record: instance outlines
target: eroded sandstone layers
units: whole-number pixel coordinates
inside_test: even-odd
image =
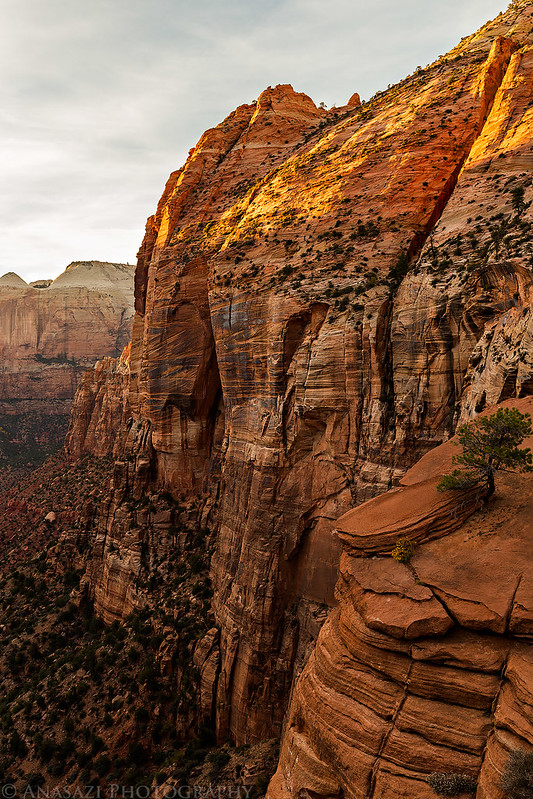
[[[532,351],[521,343],[530,332],[532,284],[531,203],[533,64],[531,3],[519,2],[445,56],[363,105],[355,95],[345,107],[325,111],[287,85],[267,89],[254,104],[244,105],[200,139],[183,168],[171,175],[155,215],[149,219],[136,273],[135,314],[127,404],[111,496],[105,506],[86,582],[97,609],[107,621],[125,616],[142,598],[142,585],[171,548],[174,522],[170,511],[147,524],[147,512],[136,505],[146,490],[168,490],[217,535],[212,572],[217,627],[210,640],[208,666],[202,676],[221,739],[230,735],[241,744],[279,733],[294,673],[304,661],[326,605],[333,605],[340,546],[332,531],[336,519],[355,504],[387,489],[416,459],[451,435],[457,422],[493,402],[531,391]],[[82,431],[88,430],[97,389],[88,387]]]
[[[480,498],[454,491],[437,494],[438,476],[449,471],[454,447],[450,442],[426,455],[401,481],[402,485],[342,516],[336,523],[344,546],[337,589],[339,607],[330,614],[294,693],[277,774],[270,785],[269,799],[291,796],[344,796],[372,799],[389,797],[427,799],[435,795],[425,779],[433,772],[469,774],[478,784],[477,799],[502,799],[501,778],[511,751],[533,746],[533,596],[531,591],[533,543],[533,500],[531,475],[499,478],[496,498],[472,517]],[[390,529],[419,542],[409,566],[391,559]],[[506,402],[524,412],[533,411],[533,397]]]
[[[72,401],[82,374],[100,358],[118,356],[130,340],[133,314],[133,267],[122,264],[86,261],[72,263],[55,281],[42,281],[29,285],[12,272],[0,277],[0,414],[4,420],[2,426],[13,433],[8,445],[11,452],[16,451],[18,445],[29,448],[54,443],[58,446],[65,432]]]

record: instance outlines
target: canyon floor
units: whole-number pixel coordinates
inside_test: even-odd
[[[212,723],[195,724],[201,686],[194,653],[198,641],[213,627],[208,571],[209,547],[203,530],[189,530],[190,538],[161,569],[161,578],[150,583],[146,607],[120,624],[105,625],[96,615],[80,584],[94,533],[94,519],[112,473],[112,459],[87,456],[66,465],[63,451],[45,461],[39,468],[19,478],[1,497],[0,508],[0,784],[15,785],[18,791],[63,790],[65,785],[147,785],[163,793],[166,784],[213,786],[241,787],[250,798],[263,794],[276,766],[279,742],[275,739],[253,746],[217,745]],[[146,504],[167,508],[173,499],[156,495],[147,497]]]

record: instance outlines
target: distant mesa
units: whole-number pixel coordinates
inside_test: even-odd
[[[0,286],[5,287],[23,288],[27,288],[28,284],[20,277],[16,273],[12,272],[6,272],[0,279]]]
[[[51,284],[51,288],[69,288],[82,286],[94,289],[110,289],[108,288],[131,290],[132,277],[134,273],[134,267],[130,265],[96,261],[76,261],[68,265],[63,273],[56,278]]]
[[[49,288],[56,289],[62,289],[83,287],[93,290],[109,291],[110,289],[127,292],[131,291],[132,284],[135,267],[127,264],[95,261],[75,261],[68,265],[63,273],[54,280],[50,279],[42,279],[33,281],[28,284],[14,272],[9,272],[0,277],[0,288],[33,289],[45,290]]]
[[[0,472],[6,464],[29,463],[60,447],[67,429],[71,404],[78,385],[85,370],[101,359],[109,360],[119,356],[131,338],[134,309],[134,268],[128,265],[94,261],[79,261],[72,264],[55,280],[43,278],[27,283],[12,271],[0,277],[0,430],[10,431],[7,436],[0,436]]]

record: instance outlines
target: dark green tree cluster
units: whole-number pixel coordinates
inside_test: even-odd
[[[525,200],[525,191],[523,186],[518,186],[513,189],[511,193],[512,196],[511,203],[517,217],[520,217],[529,207],[531,203],[527,203]]]

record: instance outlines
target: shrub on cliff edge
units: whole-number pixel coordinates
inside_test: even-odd
[[[396,543],[394,548],[391,553],[392,557],[397,561],[404,564],[409,563],[415,551],[415,545],[409,538],[401,537]]]
[[[532,434],[531,417],[528,413],[524,414],[514,408],[500,408],[495,414],[478,418],[474,422],[465,424],[459,427],[457,444],[462,446],[462,453],[452,458],[452,463],[462,465],[465,469],[457,469],[442,478],[437,487],[439,491],[464,488],[478,484],[485,485],[489,498],[495,491],[494,475],[496,471],[519,472],[533,471],[533,460],[530,448],[519,449],[519,445],[523,442],[524,438]]]

